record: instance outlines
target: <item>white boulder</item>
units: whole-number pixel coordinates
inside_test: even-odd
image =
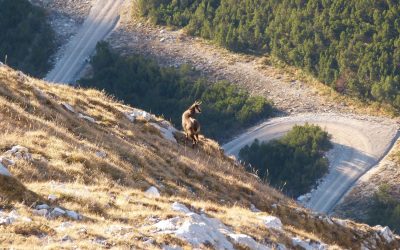
[[[8,158],[4,157],[0,157],[0,163],[7,168],[11,166],[15,165],[15,162],[12,160]]]
[[[246,247],[251,250],[271,250],[274,248],[268,247],[257,242],[251,237],[247,235],[243,234],[229,234],[229,237],[237,244]]]
[[[176,202],[175,201],[172,205],[172,210],[179,212],[186,213],[184,214],[191,213],[191,211],[184,205],[180,203]]]
[[[165,139],[169,140],[176,143],[177,142],[175,137],[174,134],[175,133],[178,131],[171,125],[167,127],[166,128],[161,126],[156,123],[150,123],[151,125],[159,130]]]
[[[16,157],[18,159],[23,159],[29,161],[33,160],[32,159],[32,155],[28,152],[30,151],[25,147],[19,145],[15,145],[17,146],[14,146],[9,150],[5,152],[5,155],[8,155]]]
[[[58,207],[55,208],[51,211],[50,216],[54,218],[55,217],[57,217],[65,215],[67,213],[64,210]]]
[[[172,234],[190,244],[194,248],[200,248],[205,244],[212,245],[212,248],[224,250],[233,250],[234,248],[233,243],[246,247],[252,250],[264,250],[273,249],[269,247],[256,242],[254,239],[247,235],[243,234],[237,234],[219,220],[214,218],[211,218],[204,214],[198,214],[190,211],[185,205],[176,202],[172,204],[172,210],[184,213],[185,217],[176,217],[158,222],[154,226],[159,234]]]
[[[0,175],[8,176],[10,177],[12,176],[8,169],[2,164],[0,162]]]
[[[66,214],[69,218],[71,218],[75,220],[81,220],[82,218],[82,216],[78,213],[74,211],[68,210],[67,209]]]
[[[264,224],[267,228],[270,228],[278,230],[282,230],[283,225],[280,219],[274,216],[264,216],[260,218],[263,220]]]
[[[137,109],[134,108],[131,112],[126,112],[125,114],[128,119],[132,122],[134,122],[137,118],[141,118],[147,121],[154,120],[155,120],[155,116],[145,111]]]
[[[46,216],[48,214],[48,210],[46,209],[36,209],[32,211],[34,215],[35,214],[41,216]]]
[[[292,237],[292,242],[293,246],[297,246],[302,248],[305,250],[327,250],[328,248],[328,246],[326,244],[318,242],[311,242],[311,240],[309,239],[304,240],[298,237],[294,237],[293,239]]]
[[[379,225],[374,227],[378,232],[378,234],[384,238],[388,243],[392,243],[391,242],[396,239],[395,238],[394,234],[392,232],[389,227],[385,226],[385,228]]]
[[[54,194],[49,194],[48,196],[48,200],[52,202],[56,201],[58,198],[58,196]]]
[[[250,206],[250,210],[255,213],[262,212],[262,211],[257,208],[256,208],[254,204],[251,204]]]
[[[106,158],[107,156],[107,154],[103,151],[98,151],[94,154],[98,157],[101,158]]]
[[[64,107],[63,108],[73,113],[76,113],[75,109],[69,104],[67,103],[62,103],[60,104]]]
[[[183,220],[179,217],[175,217],[170,219],[159,221],[154,226],[158,229],[156,230],[162,233],[171,233],[178,228],[179,221]]]
[[[36,209],[40,210],[41,209],[46,209],[46,210],[50,209],[50,206],[46,204],[40,204],[42,205],[38,205],[37,204]]]
[[[88,121],[92,123],[96,123],[95,119],[89,116],[81,114],[80,112],[78,115],[78,118],[80,118]]]
[[[161,196],[157,188],[153,186],[150,187],[150,188],[145,191],[145,196],[149,197],[150,198],[154,198],[159,197]]]

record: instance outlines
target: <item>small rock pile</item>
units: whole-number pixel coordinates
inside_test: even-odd
[[[51,208],[49,205],[45,204],[40,204],[42,205],[37,205],[35,209],[32,212],[37,215],[43,216],[49,219],[52,219],[63,216],[74,220],[81,220],[82,216],[78,213],[74,211],[70,210],[66,210],[59,207],[57,207]]]
[[[7,214],[5,212],[1,211],[0,212],[0,225],[8,225],[12,224],[17,221],[29,222],[33,221],[30,218],[26,217],[20,216],[17,211],[13,210]]]
[[[5,152],[1,157],[0,155],[0,175],[11,176],[12,176],[8,169],[10,167],[14,165],[15,165],[15,161],[13,159],[29,161],[32,161],[32,156],[27,148],[19,145],[15,145],[17,146],[14,146],[9,150]]]
[[[73,107],[73,106],[67,103],[61,103],[61,106],[68,111],[72,113],[77,114],[78,118],[83,119],[91,123],[97,123],[95,119],[87,115],[81,114],[83,113],[78,113]]]
[[[155,116],[145,111],[138,109],[134,108],[130,111],[125,113],[125,115],[129,121],[134,122],[138,119],[140,119],[144,120],[157,129],[158,129],[165,139],[169,140],[176,143],[177,142],[175,136],[173,135],[179,131],[169,122],[164,120],[160,122],[158,121],[157,120]]]

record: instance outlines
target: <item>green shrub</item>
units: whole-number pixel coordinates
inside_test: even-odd
[[[196,100],[203,100],[203,112],[198,117],[202,125],[202,131],[205,135],[218,139],[224,139],[230,137],[240,129],[250,125],[260,119],[268,117],[272,112],[272,105],[263,97],[250,97],[248,93],[227,82],[222,81],[211,84],[205,79],[198,76],[197,72],[193,71],[191,66],[183,65],[178,68],[161,67],[154,61],[138,55],[126,57],[122,57],[110,50],[107,43],[98,43],[96,55],[91,60],[94,72],[93,78],[87,79],[81,79],[80,84],[85,87],[92,87],[103,90],[132,105],[152,112],[159,115],[163,115],[180,128],[182,113]]]
[[[257,171],[261,178],[268,180],[270,184],[278,188],[282,188],[284,192],[291,196],[297,196],[308,192],[318,179],[324,176],[328,171],[329,162],[324,156],[325,152],[332,148],[329,134],[321,129],[319,126],[307,124],[303,126],[294,126],[283,138],[266,143],[255,140],[252,144],[241,149],[239,155],[240,159],[254,167]]]
[[[381,185],[378,190],[376,191],[373,199],[373,203],[372,207],[368,209],[367,214],[368,214],[368,218],[366,222],[371,225],[386,225],[390,227],[394,232],[399,233],[400,231],[400,201],[391,195],[390,190],[394,188],[386,184]]]
[[[2,62],[7,54],[7,64],[18,69],[35,76],[42,76],[47,72],[50,67],[49,58],[55,51],[54,33],[46,20],[46,16],[43,10],[33,5],[28,0],[0,0],[0,59]]]

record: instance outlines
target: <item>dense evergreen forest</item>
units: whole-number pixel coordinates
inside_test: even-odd
[[[216,139],[224,139],[262,118],[268,117],[272,112],[272,106],[264,97],[250,97],[248,93],[227,82],[208,83],[204,78],[199,77],[197,72],[193,71],[191,66],[183,65],[178,68],[161,67],[154,61],[138,55],[123,57],[111,50],[106,42],[97,44],[96,55],[90,60],[94,71],[93,78],[80,80],[81,86],[104,90],[127,103],[165,117],[170,120],[180,129],[181,115],[195,100],[202,100],[202,106],[203,112],[198,117],[202,125],[202,133]]]
[[[45,12],[40,8],[33,5],[27,0],[0,0],[0,61],[4,62],[7,54],[7,64],[34,76],[43,76],[50,67],[49,58],[55,51],[54,33],[46,20]]]
[[[251,165],[261,178],[265,179],[273,186],[284,191],[288,196],[296,197],[309,191],[319,178],[323,177],[328,172],[329,162],[323,155],[333,147],[330,141],[330,135],[318,126],[307,124],[303,126],[294,126],[283,138],[266,143],[255,140],[250,146],[246,146],[240,150],[239,156],[241,160]]]
[[[400,87],[399,83],[400,67],[400,2],[396,0],[358,0],[354,1],[340,0],[181,0],[139,0],[139,7],[142,14],[149,17],[155,23],[187,28],[189,34],[214,40],[219,44],[235,51],[270,54],[289,64],[302,68],[337,90],[359,98],[363,100],[371,100],[388,103],[400,111]]]

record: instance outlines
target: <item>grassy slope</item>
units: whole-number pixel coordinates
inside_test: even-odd
[[[8,168],[15,178],[0,177],[0,192],[2,206],[7,210],[15,209],[21,214],[31,218],[32,222],[18,222],[8,226],[0,226],[0,241],[2,246],[35,247],[47,246],[58,248],[63,235],[69,235],[76,241],[62,244],[66,247],[76,246],[93,248],[92,239],[101,237],[118,247],[150,248],[144,246],[141,239],[151,235],[156,241],[155,246],[173,242],[180,244],[184,243],[169,236],[151,234],[149,218],[154,217],[165,219],[175,215],[170,206],[172,202],[179,201],[199,209],[203,208],[208,215],[219,219],[239,233],[245,233],[259,240],[267,238],[273,242],[281,242],[291,247],[290,237],[297,235],[348,248],[359,247],[361,242],[375,238],[375,231],[368,226],[348,222],[346,226],[331,224],[297,205],[277,191],[262,183],[220,152],[218,144],[204,138],[199,149],[193,150],[182,143],[176,144],[162,138],[158,131],[145,121],[130,122],[123,113],[130,108],[95,90],[74,89],[66,86],[52,85],[25,76],[8,68],[0,66],[0,155],[15,145],[26,146],[33,155],[33,161],[17,160],[16,165]],[[74,227],[63,232],[56,229],[65,219],[48,220],[33,214],[30,205],[37,200],[45,200],[49,194],[57,194],[60,198],[55,202],[58,206],[78,211],[85,217],[83,221],[73,222]],[[252,213],[248,208],[252,202],[266,214],[272,214],[281,218],[286,231],[278,234],[265,229],[257,218],[260,214]],[[69,103],[78,111],[96,119],[97,124],[91,124],[62,108],[61,102]],[[112,225],[132,226],[131,233],[124,237],[110,235],[105,230]],[[142,192],[152,185],[157,186],[163,196],[156,199],[146,198]],[[383,239],[377,238],[379,249],[398,247],[398,241],[391,246],[385,245]],[[107,158],[96,157],[95,153],[100,150],[106,152]],[[87,229],[86,234],[78,229],[83,227]],[[43,233],[48,236],[38,238]],[[276,209],[272,204],[278,204]]]

